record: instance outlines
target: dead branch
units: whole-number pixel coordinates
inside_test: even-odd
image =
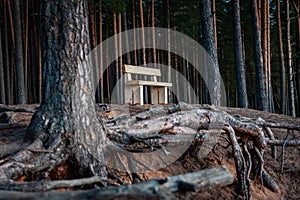
[[[117,187],[108,187],[83,191],[77,191],[57,192],[53,191],[49,192],[39,192],[35,193],[4,191],[2,189],[0,200],[3,196],[7,199],[71,199],[103,199],[139,199],[143,198],[150,199],[176,199],[172,193],[172,192],[203,191],[217,187],[225,186],[233,183],[234,179],[233,175],[228,170],[225,166],[203,170],[191,173],[173,176],[162,179],[156,179],[136,184]],[[103,180],[99,177],[93,177],[86,179],[74,180],[68,181],[48,183],[45,186],[52,189],[61,187],[80,185],[79,182],[86,184]],[[17,188],[18,190],[22,189],[22,185],[28,187],[34,186],[24,183],[20,183]],[[11,183],[7,182],[7,184],[16,186],[16,183]],[[17,189],[14,187],[10,186],[10,189]],[[46,182],[40,182],[40,186]]]
[[[10,111],[17,112],[23,112],[34,113],[34,110],[32,110],[24,108],[18,108],[14,107],[1,104],[0,107],[0,112],[6,112]]]
[[[67,188],[73,188],[71,187],[86,185],[95,183],[100,182],[108,182],[112,183],[112,180],[97,176],[92,176],[94,177],[71,180],[67,180],[49,181],[45,181],[25,182],[5,181],[0,182],[0,190],[6,190],[17,191],[30,192],[49,191],[54,189]]]

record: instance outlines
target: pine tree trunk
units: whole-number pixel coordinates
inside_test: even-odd
[[[269,111],[268,101],[266,93],[265,76],[263,62],[263,58],[261,44],[261,36],[259,24],[259,18],[257,5],[257,1],[255,0],[251,0],[252,9],[253,15],[254,38],[255,44],[254,49],[255,47],[255,55],[256,71],[257,91],[257,99],[258,109],[261,110],[265,111]]]
[[[241,29],[240,9],[239,0],[234,0],[233,3],[233,17],[234,37],[235,55],[236,75],[237,84],[238,96],[238,106],[242,108],[247,108],[248,106],[247,92],[246,85],[246,81],[244,65],[243,48]]]
[[[133,29],[137,28],[136,19],[135,3],[135,0],[132,0],[132,24],[133,28],[132,26]],[[138,64],[137,55],[137,50],[135,50],[133,52],[133,62],[132,64],[136,65]],[[136,38],[137,40],[136,32],[137,31],[133,30],[134,39],[133,44],[134,42],[134,49],[136,49],[136,45],[137,47],[136,42],[137,41]]]
[[[98,118],[95,109],[92,74],[88,61],[88,54],[90,50],[88,24],[88,10],[86,1],[78,0],[64,0],[57,2],[50,0],[42,0],[42,24],[41,31],[43,45],[42,47],[44,59],[43,67],[43,99],[40,107],[33,117],[28,130],[28,139],[34,139],[33,143],[25,149],[17,154],[19,160],[5,164],[2,163],[0,170],[0,179],[9,179],[16,178],[24,174],[33,173],[39,171],[44,171],[48,172],[56,166],[69,161],[75,166],[74,170],[81,176],[89,176],[95,174],[106,176],[106,171],[104,157],[104,148],[106,140],[102,123]],[[27,149],[38,149],[45,152],[42,154],[37,154]],[[20,162],[24,164],[15,164]]]
[[[20,4],[20,0],[16,0],[15,2],[14,0],[13,15],[14,28],[15,42],[15,54],[16,74],[16,103],[19,104],[26,104],[26,90],[25,86],[24,67],[23,44],[22,34],[21,15]]]
[[[214,93],[210,95],[211,99],[211,103],[215,105],[220,105],[221,100],[220,91],[220,79],[218,71],[219,69],[218,59],[216,45],[214,37],[214,30],[212,14],[211,7],[211,1],[209,0],[202,0],[201,3],[201,10],[203,29],[203,37],[205,38],[204,45],[205,48],[214,63],[213,62],[213,66],[208,66],[208,72],[209,81],[210,82],[206,83],[214,88]]]
[[[288,64],[288,79],[289,97],[289,105],[290,115],[292,116],[296,116],[295,107],[295,99],[293,78],[293,74],[292,57],[291,39],[290,32],[290,7],[289,0],[286,0],[286,21],[287,19],[286,25],[287,23],[286,32],[286,40],[287,50],[288,56],[287,54]]]
[[[280,13],[281,15],[281,9],[280,0],[277,0],[277,25],[278,43],[279,54],[280,68],[280,75],[281,85],[280,89],[281,93],[280,104],[280,109],[282,114],[286,114],[286,73],[284,57],[283,44],[282,37],[281,18]]]
[[[156,46],[155,31],[155,0],[152,0],[151,3],[151,21],[152,31],[152,35],[153,51],[153,58],[152,62],[155,63],[157,62],[156,55]]]
[[[217,32],[217,24],[216,9],[216,0],[212,0],[212,13],[213,17],[214,33],[214,37],[216,48],[217,49],[218,49],[217,46],[218,48],[217,41],[217,37],[218,39]]]
[[[122,38],[121,34],[120,34],[118,40],[118,45],[119,43],[118,48],[120,57],[119,58],[119,65],[120,69],[119,74],[120,72],[120,78],[121,76],[122,71],[121,70],[123,65],[122,48],[123,48],[122,45]],[[118,33],[120,33],[122,32],[122,15],[120,12],[118,15]],[[123,90],[120,90],[120,96],[118,100],[118,102],[119,104],[124,103],[124,99],[122,98],[124,97]],[[125,88],[124,86],[125,82],[121,81],[123,79],[117,81],[120,81],[120,86],[121,84],[120,88]]]
[[[143,63],[141,64],[145,64],[147,63],[146,58],[145,40],[144,27],[144,22],[143,7],[143,1],[141,0],[139,0],[140,17],[140,21],[141,33],[142,51],[142,61]]]
[[[2,28],[0,27],[0,104],[4,104],[6,103],[5,98],[5,87],[4,72],[4,68],[2,52],[3,52],[2,49],[2,30],[1,30]]]
[[[6,88],[6,98],[7,104],[13,104],[14,102],[14,98],[13,94],[14,92],[13,81],[12,76],[13,78],[13,71],[12,69],[14,65],[13,64],[13,60],[12,56],[9,52],[13,52],[13,47],[12,47],[14,35],[12,27],[12,20],[10,2],[11,1],[7,0],[5,2],[4,0],[4,5],[5,9],[4,10],[4,26],[5,44],[6,72],[5,76]]]
[[[300,3],[298,0],[297,4],[294,0],[293,2],[293,6],[297,14],[297,29],[296,46],[296,67],[296,81],[297,95],[296,95],[298,100],[297,107],[297,116],[300,116]]]
[[[127,31],[128,29],[127,15],[126,10],[122,15],[123,17],[124,31]],[[125,32],[125,44],[124,49],[125,47],[125,52],[128,52],[129,45],[129,41],[128,34],[129,33]],[[132,64],[130,53],[127,53],[125,56],[125,61],[123,61],[127,64]]]
[[[96,48],[99,50],[99,62],[100,68],[99,75],[99,79],[100,97],[100,102],[103,103],[104,103],[104,86],[103,75],[104,77],[103,66],[103,47],[100,45]],[[99,11],[99,43],[101,43],[103,40],[103,35],[102,14],[102,0],[100,0]]]
[[[116,11],[113,11],[113,21],[114,41],[115,59],[116,65],[113,67],[115,67],[115,71],[116,77],[115,81],[118,81],[119,77],[119,71],[121,67],[119,61],[120,60],[116,57],[118,54],[118,45],[117,28],[117,16]],[[119,102],[120,96],[120,92],[119,88],[116,88],[116,99],[114,99],[115,102],[113,103],[119,103],[118,100]]]

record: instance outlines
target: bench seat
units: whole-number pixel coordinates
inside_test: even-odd
[[[144,86],[148,86],[150,87],[151,95],[151,103],[153,104],[157,104],[162,103],[167,104],[168,102],[168,87],[172,87],[172,83],[166,82],[157,82],[157,77],[162,75],[160,69],[151,68],[147,67],[143,67],[130,65],[124,65],[123,68],[123,73],[124,71],[126,77],[125,98],[125,103],[137,104],[143,105],[144,103]],[[150,76],[152,81],[140,80],[132,80],[132,78],[131,74],[136,74]]]

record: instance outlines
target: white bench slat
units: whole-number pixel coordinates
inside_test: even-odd
[[[126,84],[129,85],[140,85],[151,86],[166,87],[172,87],[172,83],[164,82],[155,82],[151,81],[137,80],[133,80],[131,81],[127,81]]]
[[[160,69],[151,68],[135,66],[131,65],[128,65],[124,64],[123,67],[123,72],[128,73],[137,74],[153,76],[161,76],[161,72]]]

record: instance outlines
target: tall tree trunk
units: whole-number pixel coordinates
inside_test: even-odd
[[[10,33],[8,36],[8,42],[7,44],[8,48],[8,52],[7,52],[9,60],[10,66],[6,66],[8,67],[7,70],[9,70],[8,82],[6,83],[10,84],[9,96],[10,96],[11,103],[9,104],[14,104],[16,101],[15,95],[16,91],[15,87],[16,83],[16,75],[15,71],[16,71],[15,67],[16,63],[15,59],[15,55],[12,55],[11,52],[14,52],[15,54],[15,35],[13,19],[12,9],[10,0],[6,0],[7,8],[8,13],[7,11],[9,22],[9,26],[6,28],[10,29]]]
[[[151,21],[152,31],[152,35],[153,51],[153,58],[152,62],[155,63],[157,62],[156,55],[157,57],[156,52],[156,46],[155,31],[155,0],[152,0],[151,3]]]
[[[8,26],[7,7],[7,1],[4,1],[4,10],[3,14],[4,28],[4,46],[5,70],[5,83],[6,99],[6,103],[8,104],[12,104],[13,99],[11,95],[10,94],[12,89],[10,86],[10,82],[12,81],[10,78],[10,71],[11,65],[9,52],[9,31]]]
[[[99,51],[99,63],[100,67],[99,78],[100,97],[100,102],[103,103],[104,103],[104,83],[103,79],[104,74],[103,69],[103,49],[102,45],[98,45],[100,46],[97,48]],[[102,10],[102,0],[100,0],[99,11],[99,43],[102,43],[103,39],[103,33]]]
[[[280,0],[277,0],[277,25],[278,43],[279,54],[280,68],[280,78],[281,82],[280,93],[280,110],[282,114],[286,114],[286,94],[287,96],[286,89],[286,71],[284,57],[283,42],[282,37],[281,18],[281,9]]]
[[[214,31],[212,14],[211,7],[211,1],[209,0],[202,0],[201,3],[201,11],[203,27],[203,37],[205,38],[204,45],[205,48],[208,53],[211,57],[213,61],[213,66],[208,66],[208,75],[209,79],[209,83],[206,84],[214,88],[214,93],[210,95],[211,99],[211,103],[215,105],[220,105],[221,100],[220,91],[220,79],[218,71],[219,69],[218,59],[216,46],[214,36]]]
[[[119,56],[119,65],[120,69],[119,74],[120,72],[120,78],[121,76],[121,72],[122,74],[121,70],[123,65],[123,59],[122,54],[123,56],[122,50],[123,46],[122,48],[122,38],[121,34],[120,34],[118,40],[118,42],[119,46],[118,46],[120,58]],[[122,32],[122,15],[120,12],[118,15],[118,33],[120,33]],[[123,103],[124,102],[123,97],[124,97],[123,90],[120,90],[120,96],[118,100],[119,103]],[[119,83],[121,84],[120,88],[125,88],[122,86],[126,83],[121,81],[122,79],[120,80],[121,82]]]
[[[293,78],[293,74],[292,57],[291,39],[290,34],[290,5],[289,0],[286,0],[286,25],[287,23],[286,32],[286,40],[287,50],[288,56],[287,54],[288,64],[288,75],[289,101],[289,105],[290,115],[292,116],[296,116],[295,107],[295,99]]]
[[[132,23],[134,41],[133,40],[134,45],[134,49],[136,49],[136,40],[137,42],[136,38],[137,40],[136,31],[133,29],[137,28],[136,19],[135,3],[135,0],[132,0]],[[133,64],[136,65],[138,64],[137,55],[137,50],[134,50],[133,53],[133,62],[134,60]]]
[[[261,44],[263,60],[263,64],[264,68],[265,76],[266,92],[267,98],[269,101],[269,91],[268,72],[268,50],[267,46],[268,40],[267,28],[268,12],[267,13],[268,7],[268,1],[264,0],[265,1],[261,1],[261,27],[260,25],[261,31]]]
[[[5,98],[5,88],[4,71],[3,57],[2,44],[2,28],[0,25],[0,102],[1,104],[5,104],[6,103]]]
[[[24,68],[23,43],[22,34],[21,15],[20,4],[20,0],[15,0],[14,2],[13,17],[14,24],[15,46],[15,54],[16,74],[16,84],[17,82],[16,89],[16,103],[19,104],[26,104],[26,90],[25,85]]]
[[[216,50],[218,46],[217,43],[217,37],[218,39],[217,34],[217,24],[216,9],[216,0],[212,0],[212,12],[213,18],[214,32],[214,36],[216,48]]]
[[[262,50],[261,45],[261,36],[259,24],[259,19],[258,15],[257,2],[256,0],[251,0],[252,9],[253,17],[254,40],[255,42],[254,46],[255,50],[255,55],[256,71],[257,91],[257,99],[258,109],[261,110],[265,111],[269,111],[268,101],[266,93],[265,76],[263,62]]]
[[[123,16],[122,20],[123,18],[124,30],[125,32],[126,30],[125,35],[125,44],[124,49],[125,47],[125,52],[127,52],[129,47],[129,40],[127,30],[128,30],[127,19],[127,15],[126,11],[121,15]],[[127,60],[123,61],[127,64],[132,64],[130,53],[127,53],[125,59]]]
[[[146,58],[145,40],[144,27],[144,21],[143,6],[143,0],[139,0],[140,17],[140,21],[141,33],[142,51],[142,60],[143,64],[146,64],[147,63]]]
[[[117,28],[117,16],[116,11],[113,11],[113,26],[114,36],[114,40],[115,56],[119,55],[118,54],[118,45]],[[119,68],[120,70],[119,60],[116,56],[115,58],[115,63],[116,61],[115,70],[116,77],[115,81],[118,81],[119,77]],[[116,88],[116,98],[114,103],[118,103],[118,102],[120,98],[120,92],[119,88]],[[111,79],[113,78],[111,77],[110,77]]]
[[[248,102],[246,85],[246,81],[244,64],[243,49],[242,36],[241,29],[240,8],[239,0],[233,0],[233,17],[234,37],[234,43],[235,49],[234,51],[235,55],[236,75],[237,86],[238,96],[238,106],[242,108],[247,108],[248,106]]]
[[[296,110],[298,110],[297,116],[300,116],[300,3],[298,0],[297,4],[294,0],[293,3],[293,4],[295,11],[296,9],[297,17],[297,29],[296,46],[296,60],[297,64],[296,73],[296,79],[297,97],[298,101],[297,105],[298,105]]]
[[[68,159],[76,168],[72,169],[82,176],[88,176],[94,174],[102,176],[106,175],[103,150],[106,141],[102,122],[100,122],[95,111],[95,107],[92,75],[88,61],[88,54],[90,50],[90,42],[88,24],[88,10],[86,1],[80,0],[64,0],[56,2],[51,0],[42,0],[42,23],[43,61],[44,72],[43,75],[43,96],[42,103],[40,107],[33,117],[29,129],[29,136],[35,140],[28,148],[20,152],[19,160],[12,163],[2,164],[0,170],[0,179],[9,179],[18,177],[29,172],[45,171],[49,172],[53,167],[66,162]],[[44,152],[42,155],[34,153],[28,149],[38,149]],[[21,162],[26,163],[22,166],[14,163]]]

